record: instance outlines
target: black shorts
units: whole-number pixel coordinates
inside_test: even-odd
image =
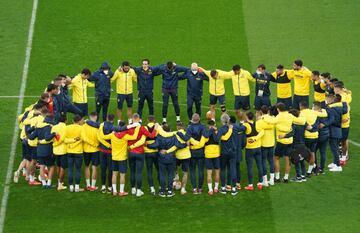
[[[176,161],[176,165],[179,166],[181,165],[181,168],[183,172],[188,172],[190,163],[190,158],[186,159],[180,159],[182,160],[178,159]]]
[[[218,169],[220,169],[220,157],[216,157],[218,158],[205,158],[205,166],[207,170]]]
[[[39,156],[38,159],[39,164],[41,165],[50,166],[54,166],[55,162],[55,157],[53,155],[49,155],[44,157],[43,156]]]
[[[22,159],[27,159],[25,160],[31,161],[31,156],[29,148],[29,145],[28,145],[26,140],[22,140]]]
[[[294,95],[293,100],[293,108],[298,109],[299,109],[300,102],[307,102],[305,103],[309,104],[309,96],[304,96]]]
[[[255,96],[254,104],[255,110],[259,111],[263,105],[270,107],[271,105],[270,97],[268,96],[259,97],[261,96]]]
[[[285,104],[286,109],[289,110],[291,107],[292,109],[292,98],[290,97],[286,98],[277,98],[277,103],[281,103]]]
[[[281,157],[288,156],[289,156],[292,150],[292,144],[285,144],[278,142],[276,144],[275,152],[275,156]]]
[[[218,101],[220,105],[225,105],[225,95],[215,96],[210,94],[210,105],[216,105],[216,104]]]
[[[349,128],[342,128],[342,141],[346,141],[348,139],[349,133],[349,129],[351,128],[347,127]]]
[[[117,94],[117,107],[118,109],[122,109],[123,106],[123,102],[126,101],[128,109],[129,108],[131,108],[133,104],[133,94]]]
[[[88,116],[88,104],[86,103],[74,103],[74,104],[77,108],[81,110],[81,116],[83,117]]]
[[[98,166],[99,164],[100,159],[99,158],[99,152],[94,152],[90,153],[84,152],[84,160],[85,166],[89,166],[91,161],[91,164],[94,166]]]
[[[118,161],[114,160],[112,160],[112,169],[113,171],[117,171],[117,172],[125,174],[127,171],[127,160]]]
[[[28,147],[30,156],[30,161],[33,160],[37,160],[37,147],[28,146],[30,147]]]
[[[67,154],[63,155],[55,155],[56,163],[57,166],[62,168],[65,169],[68,167]]]
[[[246,96],[235,96],[234,109],[237,110],[241,109],[245,110],[245,111],[250,109],[250,95]]]
[[[311,139],[305,138],[305,144],[308,149],[312,152],[315,152],[316,151],[317,143],[318,140],[316,139]]]

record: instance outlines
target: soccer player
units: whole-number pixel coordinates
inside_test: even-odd
[[[85,170],[86,190],[89,191],[93,191],[97,190],[96,183],[97,172],[97,168],[99,164],[100,159],[99,158],[99,149],[98,151],[99,141],[97,135],[98,135],[99,127],[100,123],[96,122],[98,116],[96,112],[91,112],[88,120],[85,121],[81,135],[83,141],[84,161],[85,167],[84,172]],[[92,170],[91,181],[90,179],[90,162],[92,166]]]
[[[84,68],[81,73],[77,75],[72,79],[71,84],[69,87],[72,91],[72,99],[75,106],[81,110],[81,114],[79,114],[83,117],[88,116],[88,110],[87,91],[87,87],[94,87],[95,85],[87,80],[91,76],[91,72],[88,68]]]
[[[293,78],[293,72],[289,72],[289,70],[285,70],[283,65],[279,64],[277,67],[276,71],[272,73],[272,77],[271,81],[277,83],[277,103],[282,103],[284,104],[286,109],[289,110],[292,106],[292,92],[291,81]]]
[[[129,123],[131,123],[132,110],[133,100],[133,81],[137,82],[137,76],[135,72],[131,67],[130,69],[130,64],[128,61],[124,61],[121,66],[115,72],[112,78],[111,77],[111,82],[116,81],[117,103],[117,115],[119,120],[122,121],[122,112],[123,102],[126,101],[127,105],[127,114]]]
[[[61,74],[59,74],[57,78],[55,80],[54,84],[60,87],[60,93],[58,93],[57,99],[60,103],[59,106],[61,106],[61,110],[60,115],[64,115],[68,112],[70,112],[74,114],[81,115],[81,110],[70,101],[69,92],[69,85],[70,87],[72,81],[71,78],[65,75]]]
[[[298,109],[299,109],[299,103],[303,101],[309,104],[309,100],[310,88],[312,74],[310,70],[305,67],[303,67],[303,61],[299,59],[294,61],[293,65],[293,69],[288,72],[293,73],[294,79],[294,93],[293,104],[293,108]]]
[[[83,129],[82,125],[84,121],[80,115],[76,115],[72,118],[74,123],[66,126],[66,136],[64,140],[67,146],[68,166],[68,178],[69,188],[70,192],[81,192],[85,190],[81,188],[80,189],[81,170],[83,158],[83,144],[81,134]],[[74,185],[74,166],[75,168],[75,188]]]
[[[137,75],[137,79],[138,99],[139,99],[137,112],[140,116],[141,119],[142,117],[142,113],[145,101],[146,100],[148,105],[149,113],[149,115],[154,115],[154,100],[153,96],[154,82],[154,77],[160,74],[159,69],[158,67],[154,67],[150,66],[150,60],[146,58],[142,60],[142,66],[140,67],[133,67],[133,68]]]
[[[88,81],[95,83],[95,97],[96,111],[98,115],[99,117],[100,116],[100,112],[102,108],[102,117],[103,121],[106,121],[107,114],[108,110],[108,106],[110,101],[110,95],[111,87],[110,80],[113,75],[113,73],[110,66],[107,62],[103,62],[100,68],[95,72],[88,78]],[[100,117],[97,120],[98,122]]]
[[[325,98],[326,100],[326,83],[321,77],[319,71],[312,71],[312,77],[314,93],[314,101],[320,102],[321,103],[321,107],[324,108],[326,107]]]
[[[213,70],[209,71],[202,69],[204,68],[199,67],[199,69],[205,73],[208,76],[209,80],[210,105],[210,110],[212,113],[212,120],[215,120],[215,107],[218,101],[220,105],[221,112],[224,113],[226,112],[225,93],[224,80],[229,79],[231,78],[230,74],[231,73],[220,70]]]
[[[341,95],[338,94],[334,95],[327,95],[326,100],[328,107],[328,112],[330,124],[330,140],[329,138],[330,145],[330,149],[332,153],[333,157],[333,163],[328,165],[329,171],[336,172],[341,172],[342,170],[339,159],[340,153],[339,148],[339,144],[342,138],[342,130],[341,126],[342,122],[342,115],[347,113],[348,111],[347,105],[342,103]]]
[[[132,195],[139,197],[143,196],[144,194],[141,189],[142,185],[142,174],[144,163],[144,145],[146,141],[146,137],[151,139],[155,138],[157,132],[156,130],[158,126],[156,123],[155,130],[151,133],[142,126],[141,127],[138,136],[135,140],[129,140],[128,143],[129,151],[128,155],[129,159],[130,175],[131,191]],[[140,117],[136,112],[132,117],[132,123],[139,123]],[[134,132],[134,128],[128,131],[130,134]],[[136,188],[135,186],[136,183]]]
[[[172,197],[176,194],[173,191],[173,183],[176,166],[176,161],[175,150],[184,148],[188,144],[181,144],[176,138],[176,136],[164,137],[160,133],[156,138],[155,142],[146,146],[153,149],[159,149],[159,162],[160,182],[160,186],[161,186],[159,194],[160,197]],[[166,132],[170,132],[170,128],[167,124],[163,124],[163,130]],[[166,186],[167,188],[167,194],[166,191]],[[167,177],[167,182],[165,181]]]
[[[201,116],[201,105],[203,90],[203,82],[204,80],[208,81],[209,80],[205,73],[203,72],[199,72],[199,68],[197,63],[191,63],[191,68],[185,71],[179,78],[179,80],[183,80],[186,79],[187,81],[187,112],[189,121],[192,121],[191,120],[193,113],[193,106],[195,103],[195,107],[196,111],[195,112]]]
[[[237,117],[240,118],[241,116],[241,109],[245,111],[249,110],[250,108],[250,94],[249,81],[254,82],[255,82],[255,78],[251,75],[249,71],[242,69],[240,65],[238,65],[238,64],[233,66],[232,71],[229,72],[231,76],[232,81],[233,93],[235,97],[235,101],[234,108],[236,112]]]
[[[124,190],[125,186],[125,177],[127,170],[127,144],[128,140],[135,140],[138,135],[141,126],[137,126],[133,134],[129,134],[128,130],[120,132],[116,132],[109,134],[103,136],[104,140],[111,140],[112,152],[111,150],[112,157],[111,155],[112,161],[112,195],[115,196],[119,195],[120,196],[126,196],[129,194]],[[119,192],[117,192],[117,177],[119,172],[120,174],[120,181]],[[123,127],[125,126],[124,122],[120,122],[119,126]]]
[[[67,156],[67,147],[64,141],[66,137],[66,124],[67,120],[66,115],[63,115],[59,117],[59,122],[55,125],[52,127],[51,132],[56,134],[59,135],[58,137],[53,139],[53,153],[55,157],[55,161],[57,166],[58,179],[57,190],[59,191],[64,190],[67,188],[64,184],[64,177],[65,169],[66,169],[68,165]]]
[[[180,109],[178,101],[178,79],[179,73],[184,72],[188,69],[187,68],[177,65],[170,61],[163,65],[157,66],[159,67],[159,71],[162,76],[162,91],[163,107],[162,109],[163,123],[167,123],[167,116],[169,97],[171,97],[175,112],[176,116],[176,121],[179,122],[180,120]]]
[[[319,133],[316,150],[317,152],[319,149],[320,153],[320,167],[317,161],[317,156],[315,151],[315,163],[319,169],[316,171],[320,174],[324,174],[324,171],[326,159],[326,149],[329,142],[329,137],[330,133],[329,128],[329,118],[327,112],[327,110],[323,108],[322,107],[320,102],[315,101],[313,104],[313,109],[316,111],[324,113],[324,115],[318,117],[319,121]]]
[[[348,159],[348,154],[349,144],[348,139],[350,124],[350,104],[352,100],[352,92],[344,87],[344,83],[342,81],[338,81],[334,83],[334,91],[335,93],[340,95],[343,103],[347,105],[348,110],[347,113],[342,115],[342,126],[341,124],[342,132],[342,138],[341,142],[342,150],[342,155],[340,159],[341,164],[345,164]]]
[[[262,190],[263,174],[263,168],[261,150],[261,139],[264,134],[264,130],[260,128],[256,125],[254,114],[251,112],[247,112],[245,115],[245,121],[244,125],[246,129],[245,134],[246,132],[246,140],[247,140],[245,153],[247,168],[248,182],[248,186],[245,187],[246,190],[253,191],[253,160],[255,159],[258,172],[258,181],[257,186],[258,190]]]
[[[260,64],[257,68],[256,72],[251,75],[255,78],[256,85],[255,86],[255,97],[254,104],[257,115],[258,117],[261,113],[261,107],[264,106],[270,107],[271,106],[270,95],[271,95],[270,88],[270,83],[272,79],[272,78],[271,74],[266,71],[266,68],[264,64]]]
[[[275,135],[275,128],[274,124],[270,124],[267,122],[271,116],[271,111],[270,111],[268,106],[264,105],[263,105],[260,110],[260,116],[258,120],[256,122],[256,127],[264,130],[264,134],[262,138],[261,139],[261,152],[262,158],[263,180],[263,186],[274,185],[274,180],[275,176],[274,171],[274,157]],[[270,173],[270,178],[268,183],[267,172],[267,162],[269,163]]]
[[[51,188],[51,184],[52,178],[54,171],[54,164],[55,160],[53,155],[52,140],[56,135],[55,133],[51,133],[51,129],[53,121],[49,111],[46,107],[41,110],[42,117],[44,118],[43,122],[39,122],[36,127],[28,137],[31,141],[37,138],[38,143],[37,148],[37,158],[39,162],[40,166],[40,175],[43,188],[47,189]],[[45,166],[49,168],[48,177],[45,177]]]

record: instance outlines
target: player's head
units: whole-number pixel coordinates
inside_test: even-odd
[[[62,86],[63,80],[63,78],[58,76],[54,78],[52,83],[59,87]]]
[[[168,70],[173,70],[174,66],[173,62],[172,61],[168,61],[166,64]]]
[[[326,97],[326,103],[329,105],[333,103],[334,103],[334,98],[336,97],[332,94],[327,94]]]
[[[110,67],[108,63],[107,62],[103,62],[100,69],[101,69],[102,72],[106,75],[109,73]]]
[[[329,72],[323,72],[325,73],[321,73],[321,77],[327,82],[329,82],[331,78],[331,76]]]
[[[165,122],[162,126],[163,130],[166,132],[170,132],[170,126],[166,123]]]
[[[67,116],[65,114],[61,114],[58,120],[59,122],[66,123],[67,121]]]
[[[229,123],[230,119],[229,115],[227,113],[223,113],[220,118],[222,124],[225,125]]]
[[[52,83],[51,83],[49,84],[48,84],[47,88],[46,92],[47,90],[48,95],[49,95],[54,95],[58,93],[58,86]],[[51,96],[47,96],[49,97]]]
[[[41,110],[41,114],[43,117],[47,117],[51,115],[49,110],[46,108],[42,108]]]
[[[46,93],[42,93],[40,97],[39,102],[43,102],[41,103],[45,104],[49,103],[50,99],[50,95],[49,92],[44,92]]]
[[[108,120],[106,121],[113,123],[115,118],[114,114],[108,114],[106,119]]]
[[[282,112],[286,111],[286,107],[284,103],[281,102],[277,104],[276,103],[276,107],[278,112]]]
[[[130,63],[127,61],[123,61],[122,63],[122,67],[121,65],[123,71],[126,73],[130,70]]]
[[[135,123],[139,122],[140,120],[140,115],[138,113],[134,113],[132,116],[132,122]]]
[[[235,124],[236,122],[236,117],[232,115],[232,117],[231,115],[229,121],[230,123],[231,124]]]
[[[340,93],[344,88],[344,83],[341,81],[338,81],[334,82],[334,92],[336,93]]]
[[[153,115],[148,115],[148,122],[151,123],[155,123],[155,116]]]
[[[210,75],[212,78],[216,79],[218,76],[218,72],[215,70],[211,70]]]
[[[337,103],[342,101],[342,96],[339,94],[335,94],[334,98],[334,102]]]
[[[293,65],[293,69],[296,70],[300,70],[302,68],[303,64],[302,60],[298,59],[294,61]]]
[[[267,67],[263,64],[259,64],[261,65],[258,65],[257,70],[262,73],[265,72],[266,68]]]
[[[301,110],[309,108],[308,107],[308,103],[305,101],[301,101],[299,104],[300,111]]]
[[[269,109],[269,114],[272,116],[277,116],[278,114],[277,107],[275,106],[271,106]]]
[[[234,64],[236,65],[233,65],[232,69],[235,74],[239,74],[240,72],[241,66],[238,64]]]
[[[73,118],[73,122],[76,124],[82,125],[83,121],[83,119],[80,115],[76,114],[75,114]]]
[[[197,62],[196,64],[195,62],[191,64],[191,70],[195,75],[198,71],[198,67],[199,69]]]
[[[208,120],[207,124],[209,128],[215,127],[215,123],[216,124],[214,120]]]
[[[90,69],[86,68],[84,68],[81,73],[81,77],[84,79],[88,79],[91,75],[91,73]]]
[[[320,79],[320,72],[316,70],[315,70],[313,71],[312,72],[312,80],[317,81]]]
[[[276,73],[277,75],[281,75],[284,71],[284,66],[281,64],[279,64],[276,69]]]
[[[200,117],[198,113],[194,113],[192,116],[192,121],[191,119],[192,123],[199,123],[200,121]]]
[[[299,117],[300,113],[300,111],[296,109],[292,109],[288,112],[291,114],[296,117]]]
[[[36,103],[33,107],[34,114],[35,116],[41,114],[41,111],[44,106],[44,104],[42,103]]]
[[[185,129],[185,126],[183,122],[178,122],[177,125],[177,130],[181,130]]]
[[[262,107],[261,105],[260,111],[261,115],[264,115],[269,113],[269,107],[265,105],[263,105]]]
[[[125,122],[123,121],[119,121],[118,124],[119,127],[121,127],[125,126]]]
[[[145,71],[146,70],[148,69],[150,64],[150,60],[146,58],[142,60],[142,67]]]
[[[246,112],[246,116],[248,120],[253,121],[254,119],[254,114],[253,113],[249,111],[250,112]]]
[[[313,104],[313,109],[317,111],[320,111],[322,108],[321,103],[318,101],[314,101]]]
[[[98,116],[97,112],[91,112],[89,116],[89,119],[92,121],[96,121]]]

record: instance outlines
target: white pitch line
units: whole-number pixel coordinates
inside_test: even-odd
[[[349,139],[349,142],[354,145],[358,147],[360,147],[360,143],[353,141]]]
[[[11,146],[10,155],[7,170],[6,179],[5,181],[3,195],[1,203],[0,218],[0,233],[2,233],[4,229],[4,225],[7,207],[9,195],[10,185],[15,156],[19,130],[18,122],[16,118]],[[21,114],[23,106],[24,97],[28,75],[30,57],[31,53],[33,36],[36,17],[37,8],[38,4],[38,0],[34,0],[33,5],[31,18],[28,35],[26,49],[25,60],[23,68],[19,98],[17,109],[17,115]]]

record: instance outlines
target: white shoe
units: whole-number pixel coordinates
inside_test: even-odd
[[[270,183],[268,184],[272,186],[276,183],[274,183],[274,179],[270,179],[268,183]]]
[[[136,197],[140,197],[144,195],[144,194],[139,188],[136,193]]]
[[[336,166],[336,164],[332,163],[328,165],[329,170],[330,169]]]
[[[14,183],[18,183],[19,177],[19,172],[15,171],[14,174],[14,175],[13,179]]]
[[[330,168],[329,171],[336,172],[341,172],[342,171],[342,167],[340,166],[337,166]]]
[[[181,190],[181,195],[185,195],[187,192],[183,187]]]
[[[131,191],[131,192],[132,195],[136,195],[137,191],[136,192],[136,188],[132,188]]]
[[[71,185],[70,184],[69,189],[70,192],[74,192],[74,187],[75,186]]]
[[[268,187],[269,185],[269,183],[267,181],[263,181],[262,184],[264,187]]]

